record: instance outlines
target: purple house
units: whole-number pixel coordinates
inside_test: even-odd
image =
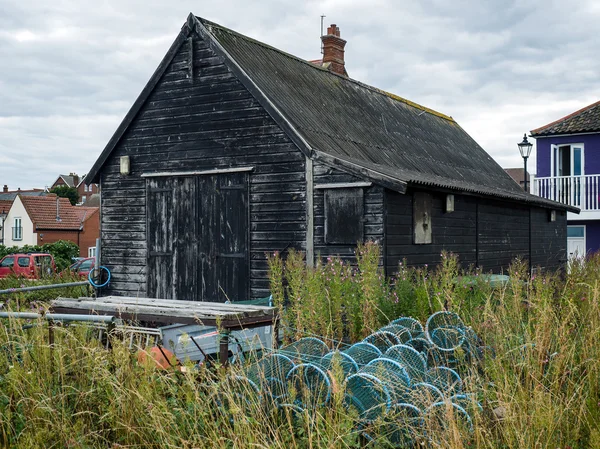
[[[537,175],[534,181],[534,194],[580,208],[580,215],[568,212],[567,246],[570,257],[600,250],[600,100],[556,121],[531,131],[531,136],[537,139]]]

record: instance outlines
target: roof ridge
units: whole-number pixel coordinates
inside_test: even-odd
[[[275,51],[285,56],[305,64],[313,68],[327,73],[358,85],[362,87],[392,99],[403,103],[415,108],[426,112],[454,123],[456,122],[452,117],[397,95],[367,84],[352,78],[338,74],[320,66],[315,65],[309,61],[253,38],[211,21],[198,16],[195,17],[208,28],[211,33],[213,27],[234,35],[239,36],[246,40],[273,51]]]
[[[569,119],[574,117],[595,107],[596,106],[600,105],[600,100],[587,106],[586,106],[576,111],[554,121],[538,128],[534,129],[530,131],[532,137],[535,133],[539,133],[544,130],[552,126]]]

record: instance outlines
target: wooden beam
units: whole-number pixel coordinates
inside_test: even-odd
[[[374,184],[371,182],[350,182],[346,183],[333,183],[315,184],[313,189],[327,189],[348,188],[355,188],[370,187]]]
[[[248,172],[253,171],[255,167],[230,167],[232,168],[216,169],[197,171],[163,172],[156,172],[142,173],[141,176],[143,178],[158,177],[176,177],[185,176],[208,175],[229,173]]]
[[[314,267],[314,187],[315,189],[314,181],[313,160],[306,156],[306,210],[307,214],[306,235],[306,262],[308,267]]]

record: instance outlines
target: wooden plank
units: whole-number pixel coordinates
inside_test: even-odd
[[[269,312],[275,309],[272,307],[255,305],[233,304],[197,301],[162,299],[138,297],[116,296],[106,296],[95,299],[82,297],[81,300],[92,300],[96,302],[102,302],[114,304],[134,304],[153,305],[165,307],[172,307],[186,309],[213,309],[227,311],[238,311],[242,312],[255,311]],[[58,300],[63,300],[68,301],[68,298],[58,298]]]
[[[210,304],[214,305],[218,303],[206,303],[206,306],[197,308],[183,307],[177,307],[177,300],[171,301],[176,304],[168,307],[157,305],[134,303],[136,304],[118,303],[112,303],[104,301],[92,300],[66,300],[60,298],[51,302],[52,309],[61,308],[68,308],[80,310],[90,310],[98,312],[121,314],[126,313],[131,315],[142,314],[164,317],[182,318],[215,319],[219,318],[231,320],[243,320],[247,318],[253,318],[272,315],[276,312],[274,308],[264,308],[260,310],[245,310],[243,309],[225,310],[217,308],[210,308]]]
[[[327,189],[348,188],[372,187],[373,183],[371,182],[347,182],[345,183],[333,183],[315,184],[314,189]]]
[[[312,159],[306,157],[305,167],[306,166],[306,213],[306,262],[308,267],[314,267],[314,188],[313,163]]]

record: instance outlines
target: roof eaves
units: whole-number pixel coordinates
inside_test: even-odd
[[[359,177],[368,179],[373,182],[382,186],[398,192],[404,194],[407,188],[407,183],[403,180],[391,176],[363,165],[339,158],[328,154],[318,150],[315,150],[313,159],[333,168],[341,168],[342,170]]]
[[[142,91],[107,144],[101,154],[87,174],[90,183],[98,183],[100,171],[112,152],[123,136],[133,121],[167,69],[170,63],[175,56],[180,47],[191,32],[193,27],[197,21],[192,13],[190,13],[185,24],[182,27],[179,33],[159,65]]]

